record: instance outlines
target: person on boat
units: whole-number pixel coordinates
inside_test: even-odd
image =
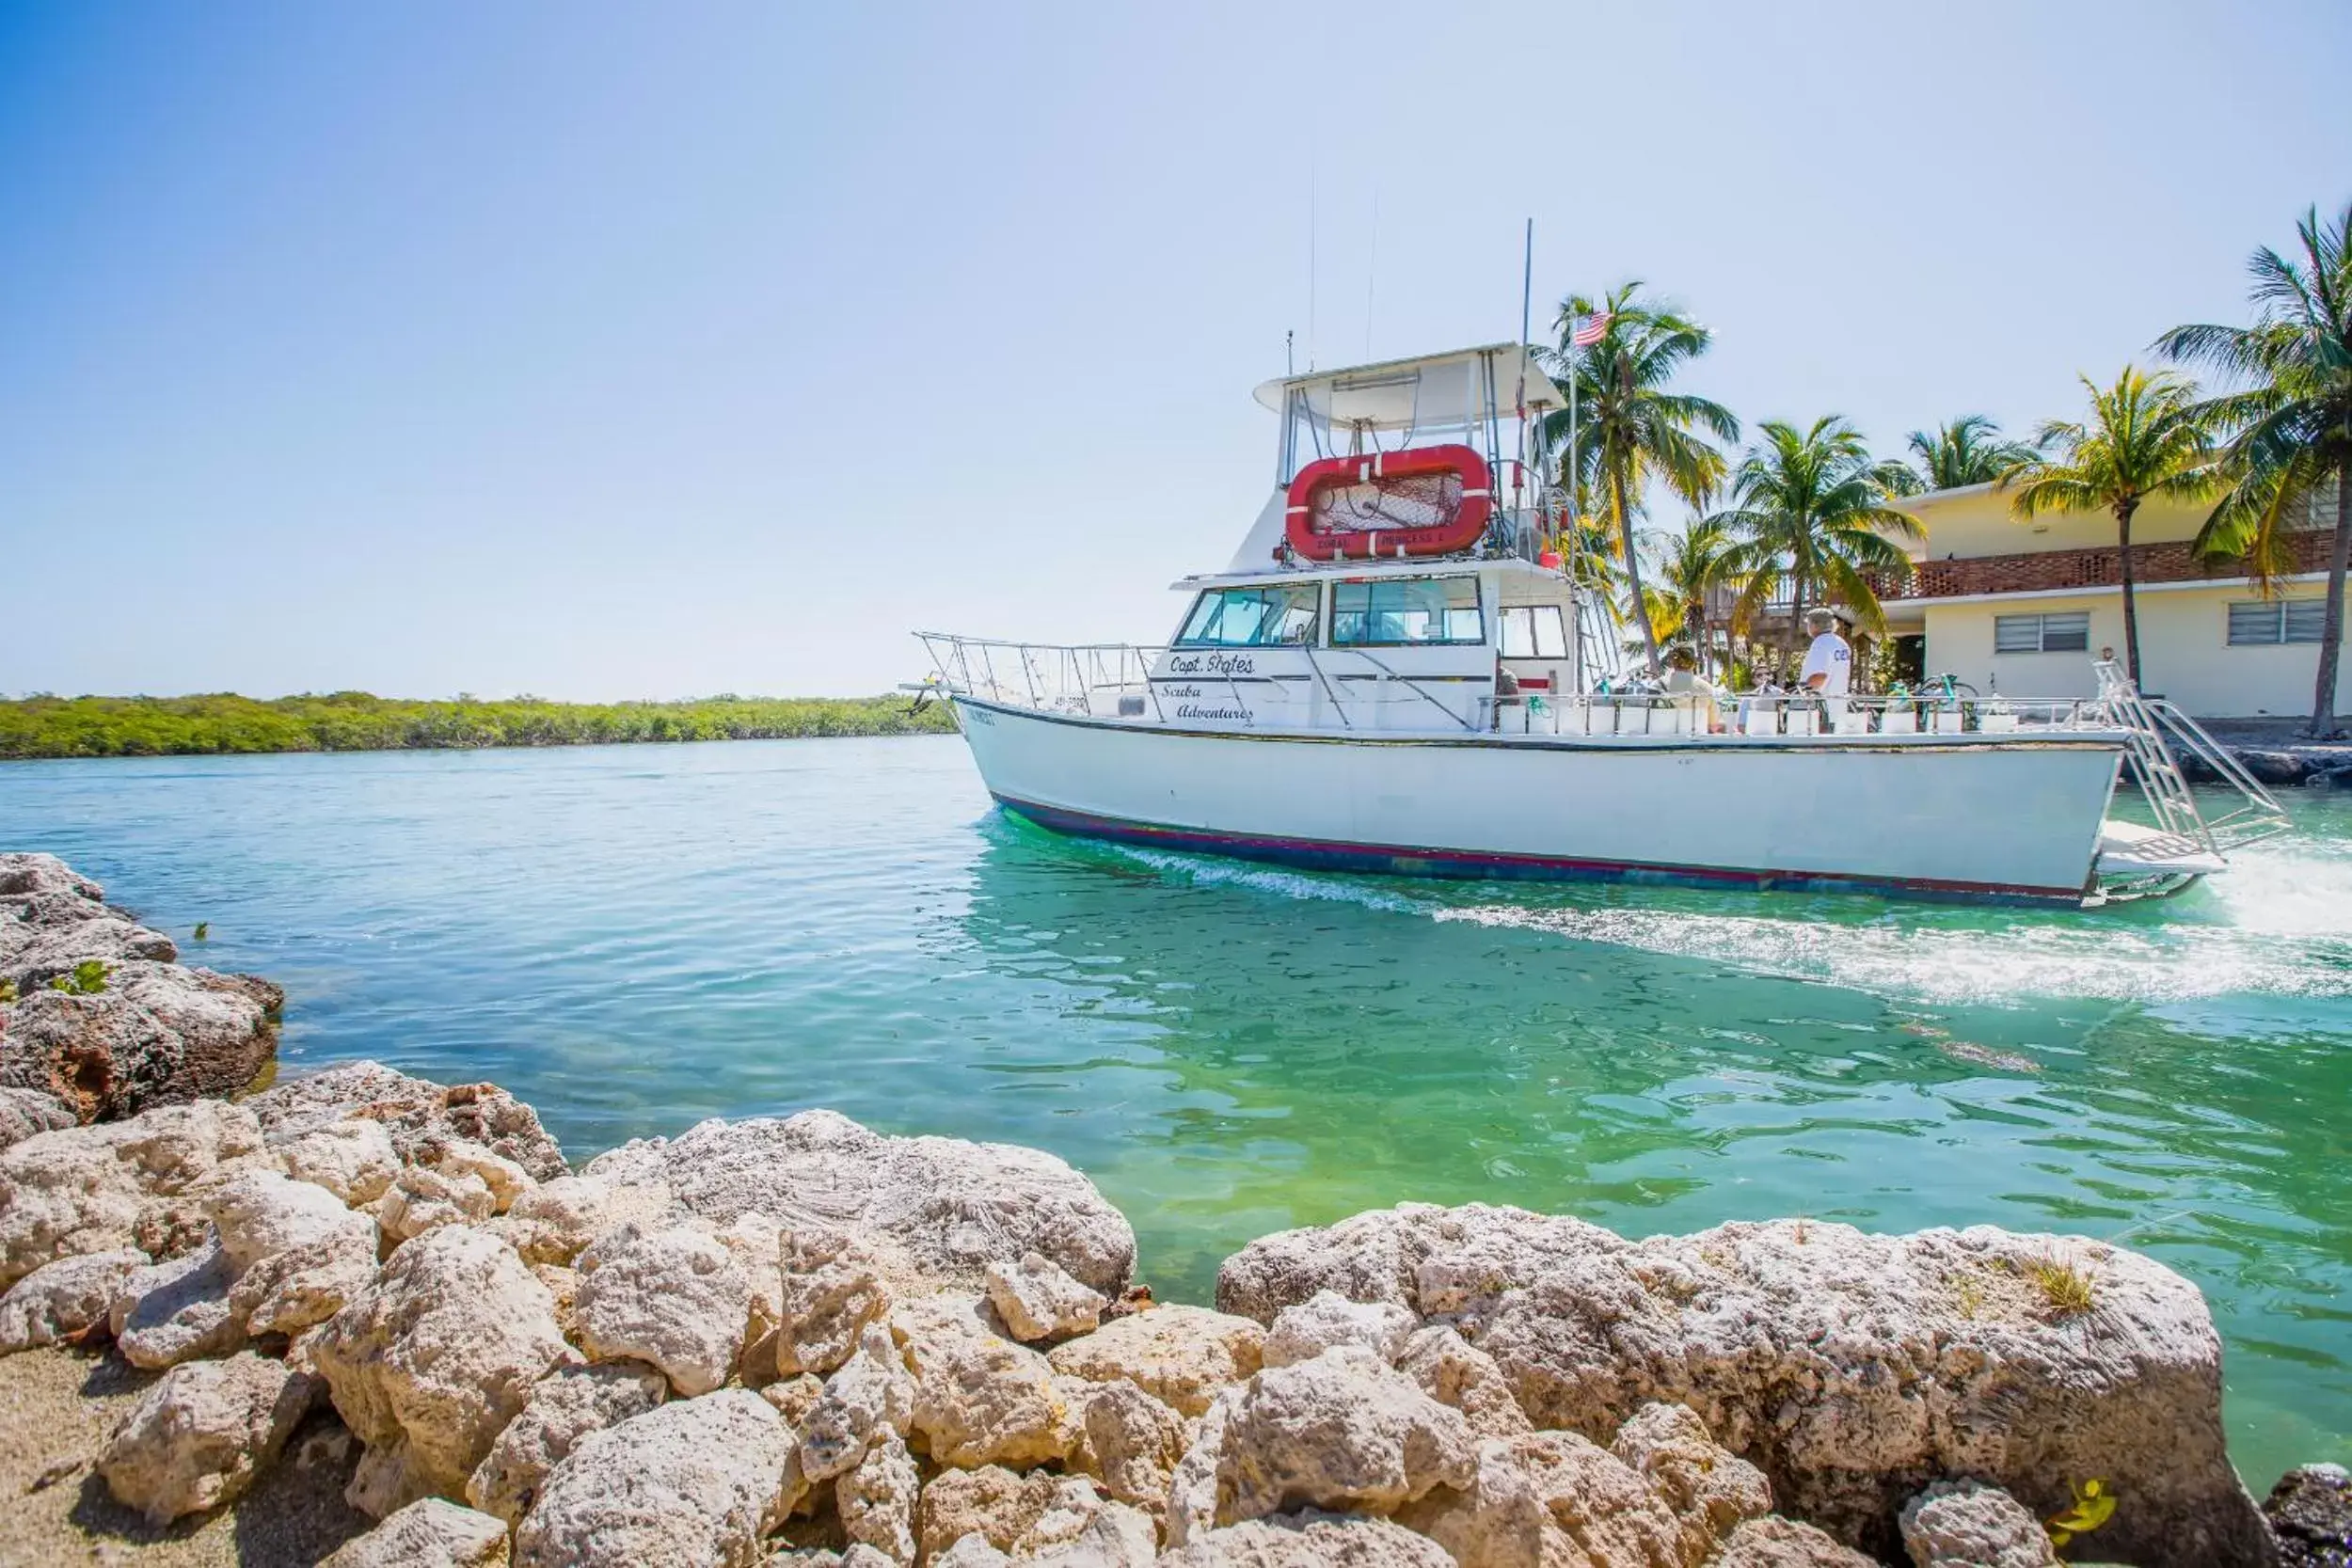
[[[1695,657],[1687,646],[1676,646],[1668,655],[1669,669],[1665,678],[1665,692],[1692,714],[1692,733],[1712,734],[1720,728],[1719,704],[1724,694],[1721,689],[1697,673]]]
[[[1824,607],[1807,610],[1806,626],[1813,635],[1800,678],[1801,688],[1821,699],[1826,729],[1839,729],[1848,712],[1847,697],[1851,689],[1851,648],[1838,632],[1836,612]]]

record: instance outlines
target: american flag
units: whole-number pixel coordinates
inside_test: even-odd
[[[1598,312],[1586,316],[1581,324],[1573,328],[1570,341],[1575,348],[1588,348],[1597,343],[1605,335],[1612,317],[1611,312]]]

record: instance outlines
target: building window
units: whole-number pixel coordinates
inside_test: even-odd
[[[2089,611],[1995,616],[1995,655],[2061,652],[2081,652],[2089,650]]]
[[[2229,607],[2227,641],[2231,645],[2272,645],[2283,643],[2315,643],[2321,641],[2326,601],[2317,599],[2233,602]]]
[[[1312,642],[1316,622],[1318,593],[1313,584],[1263,588],[1211,590],[1200,594],[1177,641],[1184,646],[1234,646],[1295,645]]]
[[[1482,643],[1485,640],[1476,578],[1458,577],[1439,578],[1379,578],[1340,582],[1334,586],[1331,640],[1332,646],[1378,646]]]

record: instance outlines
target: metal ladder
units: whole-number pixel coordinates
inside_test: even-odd
[[[2126,732],[2126,757],[2134,779],[2154,816],[2159,831],[2192,847],[2218,855],[2287,830],[2290,824],[2283,805],[2192,718],[2163,698],[2144,698],[2114,661],[2102,661],[2096,666],[2100,686],[2099,699],[2108,718]],[[2202,814],[2172,752],[2174,741],[2240,796],[2240,805],[2211,820]]]

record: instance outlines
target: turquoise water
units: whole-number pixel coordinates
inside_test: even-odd
[[[2230,1412],[2240,1465],[2259,1486],[2289,1464],[2352,1453],[2352,796],[2298,798],[2296,836],[2249,851],[2233,875],[2175,900],[2093,914],[1984,911],[1832,897],[1409,882],[1314,876],[1062,841],[993,814],[958,740],[921,738],[477,752],[119,761],[0,766],[0,846],[54,849],[176,935],[211,922],[191,960],[265,973],[287,985],[290,1066],[369,1054],[443,1080],[496,1079],[534,1103],[575,1158],[699,1119],[830,1104],[871,1124],[1048,1147],[1089,1171],[1137,1226],[1145,1273],[1166,1295],[1204,1299],[1218,1259],[1256,1233],[1406,1199],[1504,1201],[1577,1213],[1633,1235],[1798,1212],[1888,1229],[1979,1222],[2117,1238],[2155,1254],[2205,1290],[2229,1343]]]

